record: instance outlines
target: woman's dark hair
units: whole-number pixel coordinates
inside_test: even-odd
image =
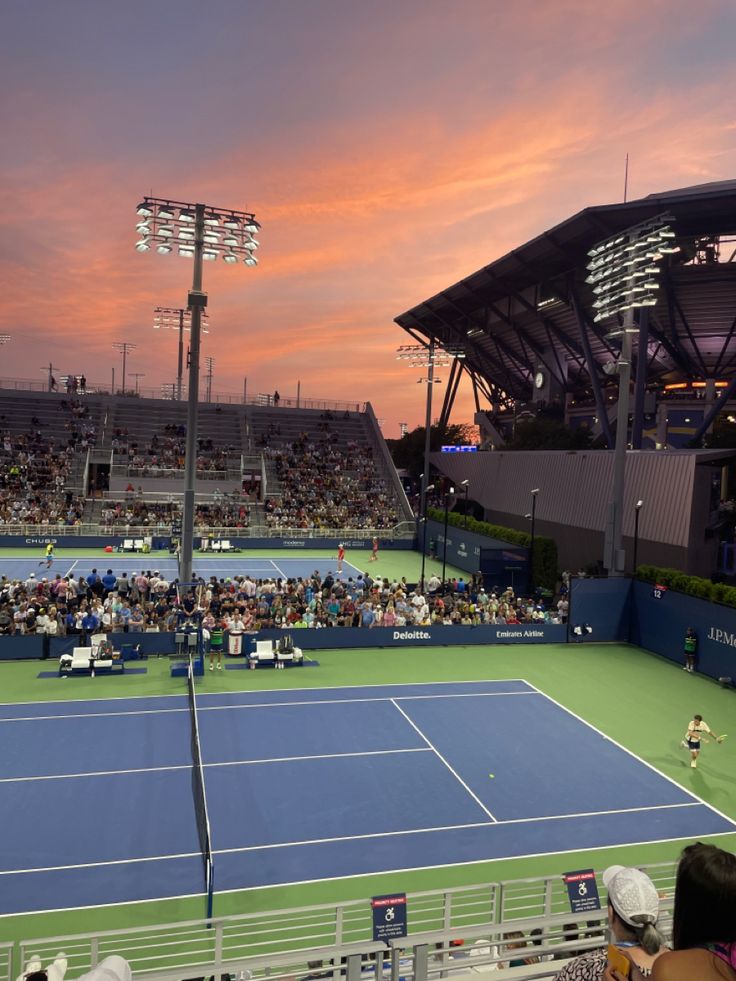
[[[736,856],[715,846],[698,842],[683,849],[678,868],[673,915],[673,946],[675,950],[687,949],[703,944],[716,942],[729,943],[736,941]]]

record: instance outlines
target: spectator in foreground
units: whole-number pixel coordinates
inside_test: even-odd
[[[602,878],[608,892],[608,920],[613,943],[623,951],[632,964],[632,978],[651,977],[654,961],[664,952],[663,939],[656,926],[659,913],[659,899],[656,888],[649,877],[639,869],[613,866],[604,871]],[[557,981],[596,981],[612,976],[606,973],[607,963],[607,950],[603,947],[582,954],[563,968],[557,975]]]
[[[665,953],[657,962],[652,977],[657,981],[736,981],[736,855],[711,845],[698,842],[685,848],[680,859],[677,874],[673,918],[673,951]]]

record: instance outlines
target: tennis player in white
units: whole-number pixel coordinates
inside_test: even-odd
[[[725,738],[725,735],[718,736],[703,720],[702,715],[696,714],[689,724],[686,734],[681,743],[683,748],[689,749],[691,756],[690,768],[697,768],[697,759],[699,755],[701,747],[701,742],[708,742],[710,740],[703,738],[708,735],[712,736],[716,743],[721,744]]]

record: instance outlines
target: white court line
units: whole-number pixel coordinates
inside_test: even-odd
[[[93,868],[103,868],[109,866],[116,866],[141,863],[147,863],[191,858],[196,857],[202,861],[202,854],[200,850],[192,853],[184,853],[103,861],[44,867],[34,867],[23,869],[0,870],[0,876],[5,876],[36,873],[41,873]]]
[[[211,762],[202,764],[206,768],[241,766],[248,766],[271,763],[296,762],[315,760],[348,758],[430,752],[428,747],[394,749],[326,754],[318,754],[288,757]],[[96,771],[0,778],[0,784],[29,782],[93,777],[188,770],[192,768],[192,763],[185,764],[172,764],[154,767],[147,767],[100,771]]]
[[[378,683],[354,685],[340,685],[324,686],[316,690],[323,691],[345,691],[381,688],[397,688],[457,685],[480,685],[514,683],[529,684],[525,679],[511,678],[509,679],[494,679],[464,680],[448,682],[414,682]],[[144,699],[152,701],[174,697],[183,698],[185,694],[168,693],[167,694],[140,696],[112,696],[107,698],[95,699],[95,703],[122,700],[127,701]],[[58,700],[47,699],[30,702],[0,702],[0,706],[31,704],[60,704]],[[222,693],[222,697],[237,695],[270,694],[273,690],[263,689],[256,691],[250,691]],[[315,692],[314,688],[305,687],[289,689],[292,692]],[[532,690],[527,694],[538,694],[540,690],[531,685]]]
[[[387,839],[417,834],[432,833],[444,831],[465,830],[475,828],[489,828],[522,823],[532,823],[543,820],[566,820],[592,816],[626,813],[630,810],[656,810],[700,806],[695,803],[673,805],[662,805],[637,809],[618,809],[549,816],[542,818],[515,819],[507,821],[471,822],[463,824],[409,829],[394,831],[376,832],[359,835],[351,835],[247,846],[215,850],[214,855],[240,853],[288,848],[305,845],[330,844],[341,842],[361,841],[382,838]],[[463,862],[453,864],[467,864]]]
[[[298,841],[215,850],[214,855],[234,854],[264,850],[271,850],[304,845],[326,844],[344,841],[356,841],[380,838],[402,837],[406,835],[478,828],[491,828],[502,822],[478,822],[459,825],[453,825],[386,832],[377,832],[360,835]],[[41,872],[51,872],[171,860],[196,857],[201,859],[201,851],[186,853],[65,865],[0,871],[0,876]],[[462,865],[476,865],[505,859],[524,859],[569,853],[595,851],[610,847],[635,847],[654,843],[651,841],[641,841],[598,845],[580,849],[573,848],[550,852],[543,852],[464,861]],[[331,877],[240,888],[220,892],[237,892],[263,888],[273,888],[316,881],[333,881],[362,877],[370,873],[357,873],[352,875]],[[421,869],[434,869],[456,867],[458,862],[384,871],[379,874],[414,871]],[[692,840],[692,835],[671,839],[656,839],[670,841]],[[559,819],[574,818],[588,814],[559,815]],[[704,838],[721,836],[723,832],[698,836]],[[680,807],[684,805],[663,805],[662,810],[671,807]],[[620,813],[617,811],[591,812],[594,813]],[[539,820],[531,817],[530,821]]]
[[[452,774],[461,785],[493,822],[497,820],[494,815],[490,812],[478,797],[454,769],[451,765],[434,746],[428,738],[399,705],[392,699],[392,703],[394,706],[436,755]]]
[[[514,855],[489,857],[473,860],[465,860],[461,863],[451,862],[422,866],[410,866],[384,870],[375,873],[365,872],[283,882],[241,887],[230,889],[218,889],[218,895],[251,892],[257,890],[283,888],[287,886],[298,886],[316,883],[337,882],[364,878],[371,875],[392,875],[405,874],[421,871],[433,871],[451,868],[457,868],[460,863],[464,866],[490,865],[499,861],[511,861],[524,860],[571,854],[583,854],[612,848],[629,847],[642,847],[663,841],[672,842],[692,842],[693,836],[688,835],[675,838],[647,840],[634,842],[615,842],[582,848],[574,848]],[[700,840],[705,839],[722,837],[723,832],[697,835]]]
[[[272,558],[270,561],[274,569],[278,574],[280,578],[285,579],[289,578]]]
[[[279,707],[339,705],[360,703],[393,702],[393,698],[389,696],[373,696],[371,697],[335,699],[310,699],[302,701],[269,702],[250,704],[198,705],[198,713],[272,708]],[[163,714],[190,711],[187,707],[174,709],[157,709],[121,710],[104,712],[50,715],[46,716],[12,717],[0,718],[0,723],[7,722],[80,718],[111,717],[129,715]],[[491,692],[432,695],[398,695],[401,701],[434,699],[511,696],[538,696],[538,692]],[[268,689],[262,692],[268,694]]]
[[[111,718],[122,716],[152,715],[182,713],[189,713],[188,707],[176,708],[106,712],[83,713],[20,717],[0,718],[0,723],[39,721],[51,720],[62,721],[69,719],[92,718]]]
[[[653,772],[679,789],[682,793],[703,805],[725,820],[736,828],[736,821],[684,787],[673,778],[663,773],[654,766],[613,738],[608,736],[600,729],[540,689],[528,682],[525,681],[540,694],[554,704],[605,739],[622,751]]]
[[[67,571],[67,572],[62,575],[62,578],[67,578],[72,572],[77,565],[79,561],[78,559],[73,562],[71,566]]]

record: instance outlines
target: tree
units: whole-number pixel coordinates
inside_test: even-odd
[[[515,428],[514,437],[503,449],[508,450],[579,450],[591,448],[593,439],[591,431],[586,426],[572,429],[560,420],[539,415],[531,419],[518,422]]]
[[[424,471],[424,458],[426,429],[421,425],[397,440],[391,439],[386,440],[395,466],[399,469],[405,469],[411,477],[418,480]],[[434,424],[430,430],[430,451],[439,451],[442,445],[462,445],[477,442],[476,428],[468,425],[450,425],[442,429]]]

